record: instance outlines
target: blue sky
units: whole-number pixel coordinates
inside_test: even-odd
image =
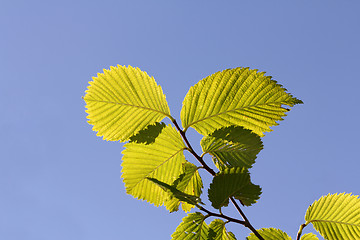
[[[305,104],[296,106],[282,122],[263,138],[265,146],[252,170],[252,181],[264,189],[261,198],[255,206],[243,209],[255,228],[273,227],[282,229],[294,238],[299,227],[303,223],[306,209],[315,200],[328,193],[347,192],[359,193],[359,133],[358,122],[360,117],[358,101],[360,87],[358,70],[360,62],[360,3],[356,1],[290,1],[286,0],[268,1],[137,1],[18,1],[2,0],[0,4],[0,69],[1,75],[0,98],[1,113],[0,124],[2,131],[0,141],[0,238],[9,240],[106,239],[168,239],[185,215],[180,212],[170,214],[162,207],[158,208],[127,195],[120,177],[122,143],[102,141],[86,122],[85,102],[81,99],[92,76],[116,64],[137,66],[154,77],[165,93],[173,116],[178,119],[183,99],[190,87],[203,78],[220,70],[242,66],[265,71],[297,97],[303,100]],[[249,231],[239,225],[229,224],[228,228],[243,240]],[[190,130],[190,136],[198,150],[199,136]],[[229,214],[238,218],[236,211],[230,208]]]

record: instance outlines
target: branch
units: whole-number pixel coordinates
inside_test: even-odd
[[[233,218],[222,214],[219,214],[211,212],[203,207],[202,207],[198,205],[196,206],[201,210],[205,212],[210,216],[218,217],[223,218],[229,221],[229,222],[233,222],[238,223],[242,225],[247,226],[245,221],[240,220],[236,219]]]
[[[195,157],[210,174],[214,176],[216,175],[215,171],[208,166],[203,160],[193,149],[186,136],[184,131],[180,129],[180,128],[175,119],[172,121],[175,126],[180,133],[186,144],[188,148],[190,153],[192,153]]]
[[[222,214],[219,214],[213,213],[207,210],[200,206],[199,205],[199,209],[204,211],[208,213],[210,215],[224,218],[230,221],[239,223],[250,229],[260,240],[264,240],[264,239],[256,230],[250,223],[243,212],[242,211],[239,206],[234,199],[232,197],[230,198],[233,204],[244,220],[245,221],[243,221],[226,216]],[[189,150],[202,165],[212,176],[216,175],[215,171],[211,168],[204,162],[203,158],[198,155],[193,149],[186,136],[184,131],[180,129],[180,128],[175,119],[171,119],[176,128],[180,133],[186,144]]]

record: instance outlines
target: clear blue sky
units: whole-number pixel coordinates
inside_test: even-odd
[[[254,227],[275,227],[284,230],[294,238],[299,227],[303,223],[306,209],[315,200],[326,193],[347,192],[359,193],[359,118],[360,14],[360,1],[293,1],[285,0],[267,1],[168,1],[131,0],[127,1],[29,1],[1,0],[0,5],[0,104],[1,108],[0,169],[0,238],[8,240],[71,240],[168,239],[185,214],[179,212],[170,214],[162,207],[158,208],[127,195],[120,177],[122,144],[104,141],[94,133],[86,122],[85,103],[81,98],[92,76],[106,68],[119,64],[136,66],[154,76],[166,95],[173,116],[178,119],[182,101],[190,86],[206,76],[223,69],[244,66],[265,71],[306,104],[294,107],[285,120],[263,139],[265,146],[252,170],[252,181],[263,188],[262,197],[256,205],[244,210]],[[229,228],[242,240],[250,232],[240,225],[230,224]],[[232,209],[229,213],[237,218],[237,213]],[[192,134],[194,140],[199,140],[198,136]]]

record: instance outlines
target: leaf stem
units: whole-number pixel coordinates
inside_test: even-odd
[[[197,205],[197,207],[201,210],[205,212],[210,216],[218,217],[223,218],[229,221],[229,222],[233,222],[238,223],[242,225],[246,226],[246,222],[241,220],[235,219],[231,217],[227,216],[223,214],[218,214],[210,211],[201,206]]]
[[[215,171],[208,166],[203,160],[193,149],[186,136],[184,131],[180,129],[180,128],[175,119],[172,121],[175,126],[180,133],[186,144],[190,153],[196,158],[209,173],[214,176],[216,175]]]
[[[301,224],[299,230],[297,234],[297,238],[295,239],[300,240],[301,234],[302,234],[302,230],[303,230],[305,226],[306,228],[306,224],[302,224],[302,226]]]

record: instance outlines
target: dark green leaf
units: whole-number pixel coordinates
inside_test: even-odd
[[[226,228],[225,227],[225,222],[219,219],[216,219],[212,221],[209,227],[209,235],[208,239],[211,240],[236,240],[235,236],[232,232],[228,232]]]
[[[250,180],[250,175],[246,168],[228,168],[219,173],[214,177],[212,182],[208,191],[208,196],[214,208],[219,209],[223,206],[227,206],[229,201],[230,196],[240,200],[244,205],[249,206],[254,203],[256,203],[256,200],[260,198],[261,188],[257,185],[252,184]]]
[[[141,143],[150,144],[155,142],[155,140],[159,135],[163,129],[164,128],[166,127],[165,123],[161,122],[162,123],[156,122],[155,124],[147,126],[148,127],[142,130],[137,134],[129,139],[131,141],[129,142]]]
[[[251,168],[253,163],[254,163],[257,155],[263,147],[261,139],[257,134],[253,133],[249,130],[242,127],[231,126],[224,128],[218,129],[208,136],[204,137],[201,141],[201,145],[204,153],[208,153],[212,155],[215,163],[219,168],[221,170],[225,168],[236,167],[242,167]]]

